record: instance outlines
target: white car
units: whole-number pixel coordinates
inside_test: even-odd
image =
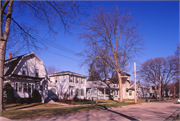
[[[180,97],[178,100],[178,103],[180,103]]]

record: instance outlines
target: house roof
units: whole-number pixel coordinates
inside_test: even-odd
[[[45,78],[36,77],[28,76],[21,75],[13,74],[12,73],[11,77],[16,77],[24,79],[35,79],[39,81],[40,81]]]
[[[100,81],[87,81],[86,84],[86,88],[109,88],[104,82]]]
[[[130,82],[131,81],[127,80],[127,77],[122,77],[122,81],[123,85],[126,81]],[[112,84],[113,83],[117,83],[118,84],[119,83],[117,79],[111,79]]]
[[[86,78],[87,76],[80,74],[69,71],[61,71],[63,72],[59,72],[47,75],[50,77],[56,76],[69,75],[82,77]]]
[[[136,85],[137,88],[142,88],[140,87],[144,88],[148,88],[146,87],[139,82],[137,82]],[[135,90],[135,83],[133,83],[128,90]]]
[[[6,72],[5,72],[4,76],[8,76],[13,74],[13,72],[24,57],[31,55],[32,55],[36,56],[40,61],[41,59],[33,52],[19,56],[17,56],[17,57],[6,60],[5,60],[4,64],[5,68],[7,68]]]
[[[8,69],[5,74],[5,76],[6,76],[10,75],[15,68],[19,62],[21,60],[22,56],[18,56],[18,57],[6,60],[4,66],[7,67],[5,66],[10,65]]]
[[[131,76],[131,75],[125,72],[122,72],[121,75],[124,76]]]

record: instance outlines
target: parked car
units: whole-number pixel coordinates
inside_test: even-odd
[[[180,103],[180,97],[178,100],[178,103]]]

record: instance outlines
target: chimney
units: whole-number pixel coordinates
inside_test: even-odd
[[[9,53],[9,59],[13,58],[12,57],[12,53],[10,51]]]

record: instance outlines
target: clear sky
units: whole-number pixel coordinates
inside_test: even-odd
[[[179,43],[179,2],[165,1],[137,1],[139,2],[129,1],[126,2],[122,1],[117,1],[113,2],[107,1],[91,1],[92,7],[88,9],[89,13],[93,7],[102,6],[108,11],[113,5],[117,5],[120,8],[128,8],[132,13],[132,17],[134,17],[134,22],[139,23],[139,30],[140,30],[139,34],[142,35],[145,42],[143,53],[141,56],[133,59],[139,63],[141,63],[151,58],[162,57],[166,57],[173,54],[176,50]],[[78,40],[78,35],[81,31],[80,27],[77,26],[71,30],[72,34],[64,34],[63,30],[58,32],[58,33],[54,40],[52,40],[54,43],[47,44],[47,51],[41,50],[35,52],[43,61],[46,66],[55,66],[61,70],[59,71],[70,71],[89,76],[88,75],[88,67],[84,66],[80,68],[81,60],[84,58],[75,55],[75,53],[81,52],[86,48],[83,42]],[[129,63],[130,69],[127,73],[131,74],[131,80],[133,80],[133,62]],[[43,33],[43,28],[39,36],[49,41],[49,37],[46,37],[45,33]],[[22,51],[19,55],[29,53],[26,51]],[[6,59],[8,56],[9,51],[6,52]],[[64,49],[66,48],[71,50]],[[54,52],[50,53],[49,51]],[[54,45],[52,46],[49,45]]]

